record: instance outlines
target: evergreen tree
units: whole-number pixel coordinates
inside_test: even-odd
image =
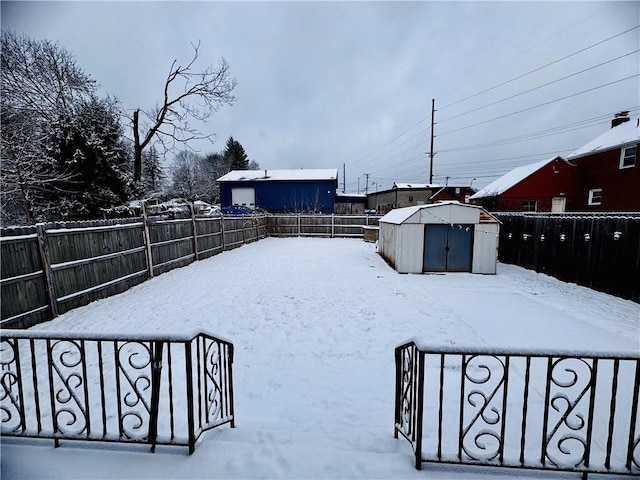
[[[166,178],[160,157],[155,147],[153,146],[143,153],[142,158],[143,163],[142,168],[142,183],[145,195],[153,193],[157,193],[163,190]]]
[[[231,170],[248,170],[249,161],[246,153],[241,144],[230,136],[226,144],[223,154],[229,165]]]
[[[89,219],[101,217],[101,209],[114,207],[125,202],[127,198],[131,179],[128,173],[126,152],[122,141],[123,133],[119,120],[119,113],[114,100],[92,97],[80,103],[72,114],[62,118],[51,126],[52,140],[48,146],[50,155],[57,160],[58,168],[71,173],[69,177],[55,184],[55,189],[49,193],[49,199],[53,204],[48,209],[51,216],[66,219]]]

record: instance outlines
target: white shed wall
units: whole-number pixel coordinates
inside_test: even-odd
[[[422,209],[408,220],[418,222],[425,224],[475,224],[479,222],[480,209],[463,207],[459,205],[448,204],[440,206]]]
[[[399,225],[384,223],[379,223],[378,253],[390,263],[396,269],[396,253],[397,249],[396,240],[397,235],[396,234]]]
[[[481,274],[496,274],[496,265],[498,253],[498,244],[499,224],[476,224],[474,231],[474,239],[472,263],[472,273]]]
[[[424,224],[403,224],[398,226],[397,233],[398,236],[397,240],[398,252],[397,250],[396,267],[397,271],[401,273],[422,273],[423,265],[424,241]]]

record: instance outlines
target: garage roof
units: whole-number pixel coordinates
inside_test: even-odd
[[[297,169],[269,170],[265,169],[263,170],[234,170],[217,179],[219,182],[232,181],[236,182],[241,181],[306,181],[329,180],[337,180],[338,169]]]

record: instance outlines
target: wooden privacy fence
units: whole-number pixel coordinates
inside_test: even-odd
[[[362,215],[329,215],[307,214],[270,214],[267,218],[267,228],[270,236],[279,237],[304,236],[323,237],[335,238],[336,237],[363,237],[363,226],[377,226],[380,216]]]
[[[561,280],[575,283],[640,303],[640,213],[581,214],[531,214],[493,213],[501,222],[498,256],[500,262],[514,264],[556,277]]]
[[[145,217],[141,218],[40,224],[32,227],[0,229],[1,267],[0,285],[2,298],[0,327],[5,328],[26,328],[51,319],[60,314],[98,299],[119,293],[156,275],[266,237],[266,222],[264,216],[202,217],[192,215],[184,219],[157,221]]]
[[[640,475],[640,423],[638,407],[640,384],[640,357],[639,353],[524,350],[478,348],[470,349],[427,346],[411,341],[395,349],[396,379],[394,437],[402,436],[410,442],[414,450],[416,469],[425,462],[581,472],[585,480],[589,473]]]
[[[156,444],[185,445],[192,454],[198,438],[207,430],[226,424],[234,425],[233,382],[232,378],[233,344],[202,332],[170,336],[106,336],[18,330],[4,330],[0,343],[0,410],[2,417],[0,432],[3,436],[49,438],[58,446],[60,440],[86,440],[150,444],[153,452]]]

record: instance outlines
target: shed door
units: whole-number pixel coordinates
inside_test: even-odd
[[[451,271],[470,272],[472,263],[472,253],[473,225],[457,225],[425,225],[425,231],[424,260],[423,271]]]
[[[424,252],[424,262],[423,271],[446,271],[447,261],[447,252],[446,250],[449,225],[425,225]]]
[[[449,227],[447,265],[447,271],[471,272],[473,226],[467,225],[454,225]]]

